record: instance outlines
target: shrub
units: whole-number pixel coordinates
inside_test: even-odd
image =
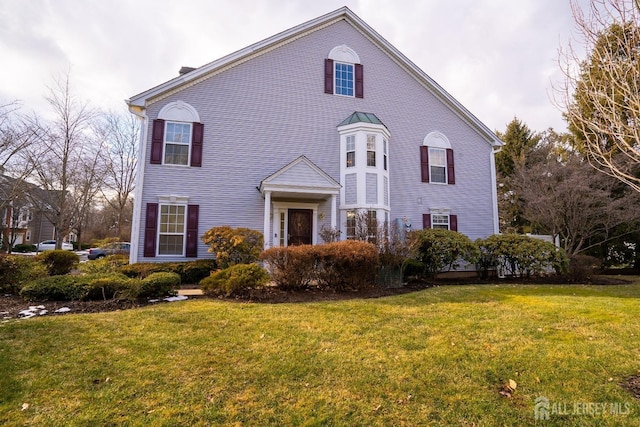
[[[601,267],[602,262],[598,258],[591,256],[578,254],[573,256],[569,259],[569,264],[568,271],[569,279],[577,281],[588,279],[592,277]]]
[[[208,295],[223,295],[227,296],[238,295],[243,293],[250,289],[260,288],[269,282],[269,275],[265,269],[256,264],[237,264],[228,268],[211,273],[211,275],[200,282],[200,285],[204,293]]]
[[[168,265],[171,263],[156,263],[145,262],[141,263],[137,263],[126,265],[120,268],[119,272],[131,278],[136,278],[143,279],[153,273],[160,272],[172,272]]]
[[[262,253],[260,257],[264,262],[274,282],[280,289],[287,290],[292,290],[301,289],[307,287],[314,278],[315,270],[315,256],[312,250],[313,246],[307,245],[300,246],[280,247],[273,247],[266,250]]]
[[[177,273],[167,272],[155,272],[143,279],[142,279],[138,297],[144,298],[149,297],[158,297],[175,294],[175,290],[180,286],[180,277]]]
[[[120,298],[127,299],[137,299],[141,283],[138,279],[133,279],[119,273],[85,275],[88,283],[86,299],[93,300],[103,300]]]
[[[44,264],[47,270],[48,274],[52,276],[68,274],[79,262],[79,256],[73,252],[62,250],[52,250],[50,251],[46,251],[37,256],[37,259]]]
[[[137,263],[122,266],[118,271],[131,278],[139,278],[143,279],[153,273],[160,272],[172,272],[180,275],[181,279],[181,283],[197,283],[201,280],[209,275],[216,267],[216,261],[213,259],[201,259],[196,261],[164,263]]]
[[[477,246],[466,236],[455,231],[443,229],[424,229],[409,233],[408,237],[415,251],[414,257],[424,265],[426,273],[434,276],[440,272],[447,271],[458,268],[462,260],[472,263],[475,263],[479,255]]]
[[[31,244],[17,244],[12,248],[12,252],[16,253],[20,253],[35,252],[36,250],[36,246]]]
[[[361,241],[347,240],[329,244],[314,246],[312,251],[316,260],[316,279],[320,287],[338,290],[353,289],[359,289],[374,285],[379,264],[379,256],[376,246],[371,243]]]
[[[261,258],[265,263],[273,280],[280,289],[288,290],[304,288],[314,281],[322,288],[337,289],[360,288],[374,284],[379,264],[378,252],[375,245],[366,242],[349,240],[345,241],[312,246],[308,245],[287,247],[276,247],[268,249],[261,254]]]
[[[28,300],[33,301],[55,300],[64,301],[85,299],[88,293],[89,287],[87,281],[81,279],[82,276],[57,275],[37,279],[23,286],[19,294]]]
[[[109,255],[105,257],[87,262],[80,263],[78,268],[81,272],[89,274],[106,273],[113,273],[118,272],[123,268],[128,265],[128,259],[127,255],[115,254],[113,255]]]
[[[42,264],[32,257],[26,256],[16,256],[0,254],[0,292],[5,293],[18,294],[22,286],[31,281],[39,278],[47,276],[47,271],[43,264]]]
[[[563,251],[550,242],[524,235],[510,234],[503,235],[493,235],[478,242],[481,251],[487,259],[495,263],[504,275],[518,277],[529,277],[554,271],[559,274],[567,270],[567,259]]]
[[[410,259],[406,260],[403,266],[403,280],[407,281],[406,280],[411,277],[417,277],[419,278],[424,276],[426,272],[425,265],[421,262],[415,259]]]
[[[202,241],[209,246],[209,251],[215,254],[217,263],[219,267],[224,268],[237,264],[249,264],[258,260],[263,247],[263,237],[260,232],[246,228],[233,228],[229,226],[223,226],[219,227],[214,227],[205,232],[202,237]]]

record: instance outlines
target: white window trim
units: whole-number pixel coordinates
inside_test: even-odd
[[[431,228],[434,229],[438,228],[443,229],[445,228],[441,227],[435,227],[436,223],[434,218],[439,217],[446,218],[446,222],[447,230],[451,230],[451,225],[450,214],[448,213],[432,213],[431,216]],[[438,225],[445,225],[445,223],[443,222],[438,222],[437,226]]]
[[[353,134],[345,136],[345,167],[348,168],[355,168],[357,165],[357,154],[356,134]],[[353,162],[352,166],[347,164],[348,159],[348,153],[353,153]],[[349,151],[349,139],[352,138],[353,144],[353,149]]]
[[[156,257],[186,257],[186,243],[187,225],[188,207],[186,203],[159,201],[158,211],[156,243]],[[180,233],[161,233],[162,206],[180,206],[184,207],[184,212],[183,231],[182,235],[183,239],[182,244],[182,254],[160,254],[160,235],[179,235]],[[179,197],[173,196],[169,196],[171,200],[177,200]],[[187,198],[181,197],[178,199],[183,200]],[[161,197],[160,199],[166,199],[165,197]]]
[[[339,61],[335,60],[333,66],[333,94],[339,96],[351,98],[355,98],[355,64],[353,63],[343,61]],[[337,84],[336,86],[337,78],[337,69],[336,71],[337,66],[342,64],[343,65],[347,65],[352,67],[352,77],[351,84],[352,82],[351,90],[352,94],[350,95],[341,93],[337,93]]]
[[[429,182],[433,184],[443,185],[447,185],[448,183],[447,153],[445,148],[438,147],[428,146],[429,154]],[[435,165],[432,161],[431,150],[436,150],[440,151],[444,153],[444,165]],[[444,182],[438,181],[433,181],[432,167],[444,167]]]
[[[378,156],[377,155],[377,147],[378,147],[376,135],[374,134],[366,134],[366,166],[369,168],[377,168],[378,161],[377,160]],[[370,151],[374,153],[374,163],[373,165],[369,165],[369,155]],[[371,138],[372,136],[373,150],[370,149],[369,146],[370,141],[369,140],[370,136]]]
[[[189,167],[191,163],[191,157],[193,133],[193,122],[187,122],[172,120],[167,120],[164,125],[163,144],[162,160],[162,164],[168,166],[185,167]],[[168,144],[175,145],[188,146],[187,159],[186,164],[166,163],[166,148]],[[168,128],[169,124],[189,125],[189,133],[187,143],[167,141]]]

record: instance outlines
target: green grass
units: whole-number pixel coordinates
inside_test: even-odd
[[[459,425],[463,426],[534,425],[534,399],[544,395],[555,407],[573,412],[573,404],[604,403],[628,409],[629,415],[552,413],[550,421],[539,421],[538,425],[640,425],[640,403],[619,386],[628,376],[640,373],[640,281],[626,286],[491,285],[438,287],[415,293],[378,299],[298,304],[264,305],[207,300],[195,300],[119,312],[57,316],[7,322],[0,325],[0,425],[151,425],[155,426],[204,425]],[[498,394],[503,384],[511,378],[519,384],[511,399]]]

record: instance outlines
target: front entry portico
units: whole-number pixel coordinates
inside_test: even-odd
[[[324,216],[324,212],[329,211],[329,226],[335,228],[337,224],[337,199],[340,189],[340,184],[303,155],[296,159],[262,181],[258,188],[265,198],[264,213],[264,249],[274,246],[285,246],[303,244],[317,244],[318,232],[318,219]]]

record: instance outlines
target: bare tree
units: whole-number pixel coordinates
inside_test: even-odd
[[[589,8],[583,11],[576,0],[572,0],[571,5],[577,33],[574,41],[585,49],[587,58],[583,60],[581,51],[572,43],[560,51],[560,63],[564,76],[564,83],[556,89],[556,102],[565,113],[571,132],[576,136],[579,149],[585,153],[589,162],[597,169],[631,186],[636,192],[640,190],[640,2],[627,0],[591,0]]]
[[[104,115],[99,132],[105,142],[106,146],[104,151],[106,168],[104,186],[102,192],[105,202],[117,213],[116,226],[116,233],[122,239],[130,221],[128,208],[135,185],[137,165],[137,153],[140,128],[139,120],[130,114],[124,116],[111,112]]]
[[[604,174],[593,173],[593,170],[579,153],[554,144],[554,140],[545,139],[531,154],[528,163],[516,165],[512,183],[522,200],[524,208],[523,214],[532,224],[534,230],[558,236],[568,256],[572,256],[586,250],[590,245],[599,244],[613,237],[611,234],[619,225],[632,223],[640,219],[640,194],[624,186],[617,180]]]
[[[95,117],[95,112],[84,102],[79,101],[72,92],[69,73],[54,80],[53,86],[49,88],[49,94],[46,98],[53,111],[55,117],[49,126],[41,126],[39,143],[37,152],[32,153],[35,175],[35,179],[44,191],[38,202],[45,205],[42,210],[47,218],[55,227],[56,247],[60,249],[63,237],[72,227],[74,211],[72,200],[74,186],[81,182],[86,172],[83,156],[86,152],[86,146],[91,146],[91,124]]]

